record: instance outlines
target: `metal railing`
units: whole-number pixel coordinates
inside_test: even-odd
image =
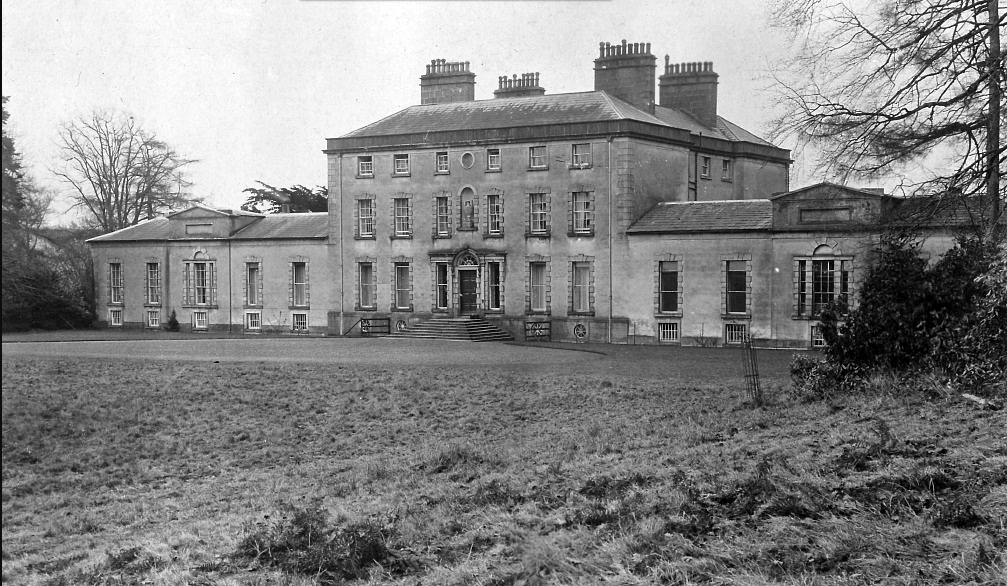
[[[391,334],[391,318],[361,318],[349,327],[342,335],[345,336],[349,334],[356,328],[359,328],[360,336],[385,335]]]

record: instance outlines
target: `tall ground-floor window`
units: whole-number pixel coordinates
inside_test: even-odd
[[[159,263],[155,262],[148,262],[146,265],[146,302],[149,304],[160,304],[160,278]]]
[[[498,310],[502,309],[502,290],[503,286],[502,282],[501,263],[497,262],[486,262],[486,268],[487,290],[487,308],[491,310]]]
[[[590,294],[590,262],[573,262],[571,265],[572,311],[578,313],[585,313],[591,311]]]
[[[659,264],[659,305],[658,310],[662,313],[673,313],[679,311],[679,263],[676,261],[661,261]]]
[[[303,262],[293,262],[291,270],[292,288],[292,306],[303,307],[308,305],[308,274],[307,263]]]
[[[797,263],[797,301],[796,314],[803,317],[820,317],[825,308],[835,302],[849,302],[851,285],[852,259],[799,259]]]
[[[261,271],[259,262],[248,262],[246,265],[246,303],[251,306],[260,305],[261,303],[259,292],[261,285]]]
[[[411,309],[411,272],[409,263],[395,263],[394,268],[394,309],[407,310]]]
[[[360,262],[358,265],[358,299],[359,307],[365,309],[374,309],[376,306],[375,289],[375,280],[374,265],[370,262]]]
[[[123,303],[124,295],[122,264],[119,262],[113,262],[109,264],[109,303],[118,304]]]
[[[530,307],[531,311],[546,311],[548,307],[547,292],[547,266],[545,262],[530,262],[529,267]]]
[[[726,261],[726,313],[731,314],[747,314],[747,264],[745,260]]]
[[[209,263],[201,262],[192,263],[193,271],[193,285],[194,299],[196,304],[202,305],[210,303],[210,293],[211,271]]]
[[[435,263],[435,305],[437,309],[448,309],[449,305],[449,267],[448,263]]]

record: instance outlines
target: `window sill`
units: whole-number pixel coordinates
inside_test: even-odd
[[[570,170],[582,170],[591,169],[593,165],[589,164],[584,164],[576,165],[572,164],[568,166],[569,171]]]
[[[356,240],[374,240],[377,238],[373,235],[367,235],[363,236],[357,235],[353,238]]]
[[[706,180],[710,180],[711,178],[710,176],[706,175],[707,176],[702,175],[701,174],[700,179]]]
[[[501,232],[498,232],[494,233],[484,233],[483,237],[486,239],[499,239],[504,237],[504,234]]]
[[[733,183],[733,179],[729,178],[721,178],[721,180],[722,182]]]
[[[397,234],[390,236],[391,241],[392,240],[408,240],[413,238],[412,234],[403,235]]]
[[[680,309],[679,311],[669,312],[659,312],[654,314],[655,319],[677,318],[679,319],[683,317],[683,313]]]
[[[123,302],[108,302],[107,305],[109,307],[121,308],[125,306]]]
[[[262,310],[263,306],[262,304],[246,304],[242,306],[243,309],[252,310]]]
[[[205,305],[191,304],[187,305],[183,304],[182,307],[186,309],[203,310],[207,310],[216,309],[219,307],[216,305]]]
[[[478,227],[470,227],[472,228],[466,227],[460,227],[456,230],[459,232],[474,232],[478,231]]]
[[[551,317],[551,310],[527,310],[525,315],[529,317]]]
[[[537,239],[550,239],[550,235],[549,231],[544,233],[526,233],[525,236],[526,238]]]
[[[160,302],[147,302],[143,304],[144,307],[155,308],[159,308],[162,306]]]
[[[406,178],[411,177],[411,173],[407,172],[405,173],[395,173],[391,174],[392,179],[393,178]]]
[[[409,306],[407,307],[392,307],[390,311],[393,312],[412,312],[414,311],[413,306]]]
[[[486,168],[485,173],[501,173],[503,169],[499,168],[494,168],[492,169],[487,169]]]
[[[437,233],[432,236],[434,240],[443,239],[449,239],[453,236],[449,233],[445,234],[441,233]]]
[[[592,310],[588,311],[573,311],[571,310],[568,314],[569,317],[594,317],[596,312]]]
[[[567,237],[579,237],[590,238],[595,236],[595,233],[592,231],[585,231],[583,232],[573,231],[567,233]]]
[[[546,166],[538,166],[534,167],[530,166],[526,170],[530,172],[539,171],[548,171],[550,167]]]
[[[450,171],[435,171],[434,174],[436,176],[446,176],[450,175]]]
[[[310,305],[289,305],[288,308],[289,310],[302,311],[306,311],[310,310]]]
[[[367,312],[373,312],[377,311],[377,310],[376,306],[360,306],[358,305],[354,307],[355,312],[356,311]]]
[[[726,320],[741,321],[751,321],[751,314],[747,313],[744,314],[740,313],[733,313],[729,314],[725,313],[726,314],[722,314],[722,319]]]
[[[357,179],[373,179],[374,175],[373,174],[363,175],[358,174],[354,177]]]

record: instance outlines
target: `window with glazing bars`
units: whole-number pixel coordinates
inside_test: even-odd
[[[486,153],[487,159],[487,170],[501,170],[501,158],[500,149],[487,149]]]
[[[146,292],[147,303],[156,304],[160,304],[160,278],[159,263],[155,262],[150,262],[146,264],[146,279],[147,283]]]
[[[575,312],[588,312],[591,310],[590,301],[590,263],[586,262],[574,262],[572,265],[572,310]]]
[[[547,308],[547,298],[546,263],[542,262],[534,262],[529,264],[530,278],[530,309],[534,311],[545,311]]]
[[[375,308],[375,293],[374,272],[373,263],[367,262],[362,262],[358,264],[359,276],[359,306],[365,308]]]
[[[409,309],[411,304],[411,284],[410,265],[407,263],[398,263],[394,264],[395,309]]]
[[[246,289],[247,305],[260,305],[261,301],[259,298],[260,276],[260,267],[258,262],[246,263]]]
[[[586,192],[573,192],[572,197],[573,225],[574,232],[581,233],[589,233],[593,231],[593,212],[591,202],[590,194]]]
[[[532,168],[545,168],[547,165],[547,154],[545,146],[529,147],[529,166]]]
[[[488,294],[487,305],[488,309],[495,310],[502,309],[502,287],[503,289],[501,270],[501,263],[497,262],[487,262],[486,266],[487,270],[487,284]]]
[[[529,195],[530,219],[530,230],[532,234],[547,234],[549,229],[548,220],[548,215],[547,196],[543,192]]]
[[[109,263],[109,285],[110,293],[109,302],[118,304],[123,303],[123,275],[121,263]]]
[[[394,210],[395,235],[399,237],[411,236],[411,221],[410,198],[394,198],[393,204]]]
[[[372,156],[358,156],[357,160],[358,166],[358,175],[364,177],[373,176],[373,160]]]
[[[659,277],[659,312],[670,313],[679,311],[679,263],[676,261],[663,261],[659,263],[660,272]]]
[[[374,234],[374,203],[373,199],[357,199],[358,225],[358,236],[363,237],[372,237]]]
[[[727,283],[726,298],[726,312],[730,314],[742,314],[747,313],[747,278],[746,261],[727,261],[726,276]]]
[[[450,234],[450,224],[449,201],[448,197],[442,197],[436,197],[436,232],[438,236],[446,236]]]
[[[410,173],[409,154],[396,154],[393,158],[393,169],[395,174],[406,174]]]
[[[502,197],[498,194],[492,194],[487,196],[488,219],[487,231],[491,234],[500,234],[502,231],[503,217],[503,210]]]
[[[305,306],[308,304],[307,299],[307,264],[304,262],[294,262],[292,265],[292,271],[293,305],[298,306]]]
[[[436,273],[435,277],[436,299],[436,307],[439,309],[447,309],[449,306],[449,279],[448,263],[435,263],[435,269]]]

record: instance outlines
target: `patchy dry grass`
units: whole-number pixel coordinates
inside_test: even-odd
[[[17,358],[3,359],[3,581],[31,585],[94,584],[438,584],[862,584],[1003,584],[1007,558],[1007,417],[967,405],[886,395],[801,403],[781,393],[785,372],[776,367],[764,409],[745,404],[740,360],[716,379],[669,378],[667,369],[620,349],[595,366],[528,370],[414,369],[273,365]],[[695,361],[727,351],[689,354]]]

